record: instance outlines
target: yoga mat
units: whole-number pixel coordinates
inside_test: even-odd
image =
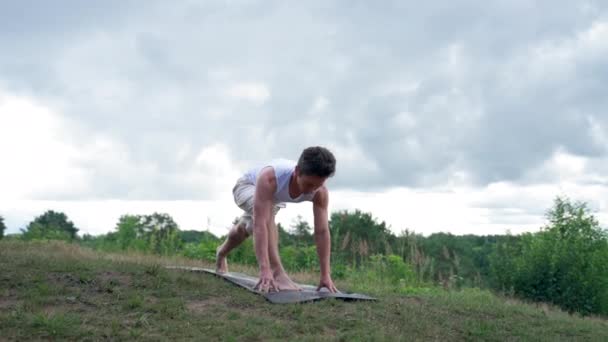
[[[215,270],[195,267],[177,266],[165,266],[169,269],[175,269],[198,272],[208,273],[218,277],[222,278],[251,292],[265,297],[270,303],[278,304],[299,303],[316,301],[330,298],[334,298],[349,301],[372,301],[377,299],[363,294],[342,292],[338,293],[332,293],[323,287],[320,291],[316,291],[316,286],[304,284],[298,284],[302,290],[300,291],[285,291],[263,293],[254,289],[259,279],[245,274],[233,272],[221,273],[216,273]]]

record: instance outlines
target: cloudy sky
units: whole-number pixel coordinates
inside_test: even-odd
[[[64,211],[83,233],[98,234],[113,230],[119,215],[165,212],[173,216],[182,229],[207,229],[222,235],[239,211],[232,201],[231,189],[237,177],[249,166],[276,157],[296,159],[303,148],[314,144],[329,147],[338,158],[337,173],[329,182],[331,210],[360,209],[389,224],[395,233],[407,228],[425,234],[436,232],[495,234],[538,230],[546,222],[544,214],[558,194],[586,202],[604,227],[608,225],[608,19],[608,6],[605,1],[357,1],[184,0],[180,1],[0,1],[0,211],[11,234],[48,209]],[[280,212],[277,219],[288,227],[297,214],[312,222],[311,204],[296,204]]]

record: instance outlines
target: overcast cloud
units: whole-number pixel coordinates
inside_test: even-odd
[[[0,200],[6,209],[0,209],[14,229],[30,218],[33,203],[58,206],[82,216],[84,203],[108,203],[102,201],[193,201],[188,226],[222,211],[221,223],[236,215],[229,198],[232,182],[248,165],[274,157],[297,158],[304,146],[325,145],[335,151],[339,170],[331,182],[333,209],[357,207],[370,210],[400,229],[406,225],[418,230],[488,231],[486,227],[498,227],[495,231],[538,227],[553,197],[562,194],[589,202],[601,219],[608,213],[608,7],[603,1],[380,1],[302,1],[104,1],[93,4],[80,1],[0,1],[0,126]],[[427,226],[423,217],[408,222],[408,208],[419,212],[424,202],[429,212],[461,208],[457,227],[448,227],[442,220]],[[93,222],[115,220],[118,212],[104,218],[92,209],[82,226],[94,232],[105,230]],[[208,209],[223,200],[225,209]]]

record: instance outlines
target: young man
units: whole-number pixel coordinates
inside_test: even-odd
[[[244,212],[239,221],[231,229],[226,240],[217,250],[217,263],[216,267],[218,272],[227,272],[227,255],[251,235],[253,235],[256,256],[259,266],[259,281],[255,288],[262,292],[300,289],[287,275],[281,263],[278,248],[278,232],[275,221],[276,213],[288,202],[311,201],[313,205],[314,223],[314,235],[320,266],[320,281],[317,290],[325,287],[331,292],[338,292],[330,276],[330,234],[328,224],[328,191],[324,184],[327,179],[334,175],[336,163],[334,155],[324,147],[310,147],[303,150],[297,163],[288,160],[280,159],[250,170],[239,179],[233,189],[234,201]]]

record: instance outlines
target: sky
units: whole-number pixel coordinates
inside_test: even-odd
[[[98,235],[114,230],[121,214],[169,213],[183,230],[207,230],[223,236],[240,210],[233,202],[231,190],[237,178],[251,166],[276,158],[296,159],[307,146],[327,146],[337,158],[337,173],[326,183],[330,191],[330,212],[359,209],[386,223],[395,234],[407,229],[426,235],[439,231],[455,234],[499,234],[537,231],[547,223],[546,214],[557,195],[585,202],[603,227],[608,226],[608,21],[608,4],[604,1],[381,1],[274,1],[270,0],[178,1],[0,1],[0,211],[11,234],[47,210],[63,211],[83,233]],[[311,203],[290,204],[276,216],[281,225],[290,227],[298,215],[312,223]]]

